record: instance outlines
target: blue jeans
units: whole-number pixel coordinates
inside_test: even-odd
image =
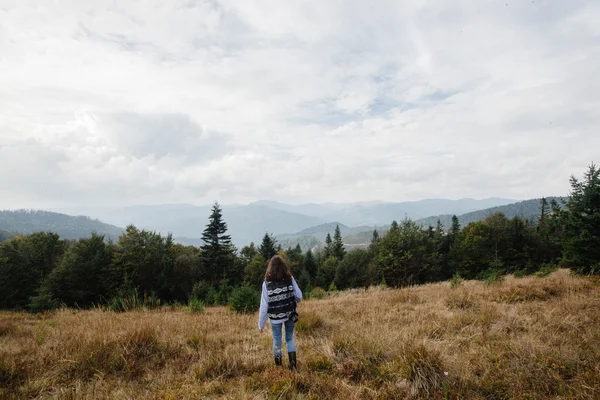
[[[285,339],[288,353],[291,352],[296,352],[296,348],[293,336],[295,323],[289,319],[283,323],[275,324],[271,324],[272,333],[273,337],[273,351],[274,357],[282,357],[282,325],[285,325]]]

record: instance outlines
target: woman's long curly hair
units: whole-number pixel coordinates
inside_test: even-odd
[[[265,281],[277,282],[286,279],[291,279],[292,276],[289,268],[287,264],[281,256],[275,255],[270,259],[265,276]]]

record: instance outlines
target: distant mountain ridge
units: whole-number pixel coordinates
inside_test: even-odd
[[[495,213],[501,212],[508,218],[520,217],[530,219],[536,219],[540,216],[541,210],[541,198],[537,198],[513,203],[506,205],[493,207],[464,214],[457,216],[462,227],[472,222],[480,221]],[[415,221],[425,226],[430,225],[434,227],[438,219],[445,227],[449,227],[451,224],[452,215],[448,214],[444,215],[432,216]],[[563,208],[567,197],[546,197],[548,205],[553,199]]]
[[[538,218],[541,212],[540,207],[541,198],[527,200],[465,213],[461,215],[457,215],[460,223],[463,227],[472,222],[480,221],[495,213],[501,212],[508,218],[519,217],[534,220]],[[285,247],[294,247],[297,243],[304,244],[309,244],[312,248],[323,242],[327,233],[333,234],[335,227],[335,223],[330,224],[324,224],[310,228],[292,235],[283,235],[279,237],[281,243],[285,243]],[[364,226],[356,228],[350,228],[340,225],[344,243],[351,246],[368,244],[371,240],[373,232],[376,229],[381,236],[389,229],[389,223],[378,226]],[[446,230],[450,227],[453,214],[444,214],[431,216],[414,221],[425,227],[430,226],[435,226],[439,219]],[[563,208],[566,197],[547,197],[548,204],[554,199]],[[401,218],[394,218],[399,222],[403,217]]]
[[[2,230],[0,230],[0,243],[15,236],[15,234],[13,233]]]
[[[493,198],[484,200],[464,199],[453,200],[439,199],[428,199],[420,201],[402,202],[326,203],[322,204],[310,203],[295,205],[263,200],[245,205],[222,205],[223,215],[233,241],[238,247],[261,240],[265,233],[270,233],[283,239],[298,235],[302,230],[336,221],[348,227],[367,227],[388,225],[393,219],[400,220],[406,216],[413,219],[443,214],[458,214],[513,202],[508,199]],[[62,209],[64,213],[87,215],[117,226],[125,226],[133,224],[141,228],[158,231],[163,234],[171,233],[183,243],[197,244],[208,221],[211,205],[167,204],[145,206]],[[348,228],[353,230],[350,234],[356,232],[356,228]]]
[[[59,234],[62,238],[71,239],[77,239],[90,236],[92,232],[96,232],[109,238],[116,240],[122,232],[121,228],[84,216],[72,216],[48,211],[30,210],[23,210],[9,211],[5,210],[0,212],[0,230],[5,231],[10,235],[17,234],[28,234],[41,231],[50,231]]]

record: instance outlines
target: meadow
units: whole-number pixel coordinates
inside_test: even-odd
[[[261,334],[257,328],[257,315],[238,315],[223,307],[208,307],[201,313],[192,313],[187,307],[174,307],[118,313],[101,310],[80,310],[64,309],[39,315],[5,312],[0,313],[0,398],[115,399],[194,399],[201,398],[262,399],[401,399],[405,398],[522,399],[600,399],[600,279],[574,276],[566,270],[560,270],[546,277],[507,277],[496,282],[458,281],[424,285],[401,289],[372,288],[339,292],[322,299],[306,300],[299,305],[300,320],[297,325],[298,372],[273,367],[270,328]]]

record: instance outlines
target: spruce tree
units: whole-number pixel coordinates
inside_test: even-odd
[[[434,233],[435,238],[439,240],[443,235],[443,225],[440,219],[438,219],[436,223],[436,225]]]
[[[311,278],[315,278],[317,271],[317,264],[314,256],[311,250],[308,250],[305,256],[305,268],[306,270],[309,274]]]
[[[379,234],[376,229],[374,229],[372,235],[371,244],[376,244],[380,239]]]
[[[325,258],[327,258],[331,256],[333,251],[333,242],[330,234],[328,232],[325,241],[325,245],[324,252]]]
[[[544,221],[548,211],[548,203],[546,199],[547,198],[542,198],[540,202],[540,223]]]
[[[592,163],[581,181],[572,176],[570,181],[571,185],[571,193],[566,204],[563,246],[563,263],[579,273],[600,273],[600,168]]]
[[[339,225],[336,225],[336,228],[334,234],[332,249],[332,255],[337,259],[340,261],[344,258],[345,252],[345,250],[340,230]]]
[[[263,256],[267,262],[282,248],[277,245],[276,239],[272,235],[265,233],[261,244],[259,248],[259,253],[263,255]]]
[[[203,233],[202,238],[204,243],[201,247],[203,260],[208,272],[208,278],[214,283],[219,282],[223,277],[226,269],[230,269],[233,262],[234,262],[231,242],[231,238],[227,233],[227,225],[223,219],[222,210],[216,201],[213,206],[209,221]]]
[[[457,216],[453,214],[452,219],[452,224],[450,232],[451,236],[455,238],[458,234],[460,231],[460,224]]]

